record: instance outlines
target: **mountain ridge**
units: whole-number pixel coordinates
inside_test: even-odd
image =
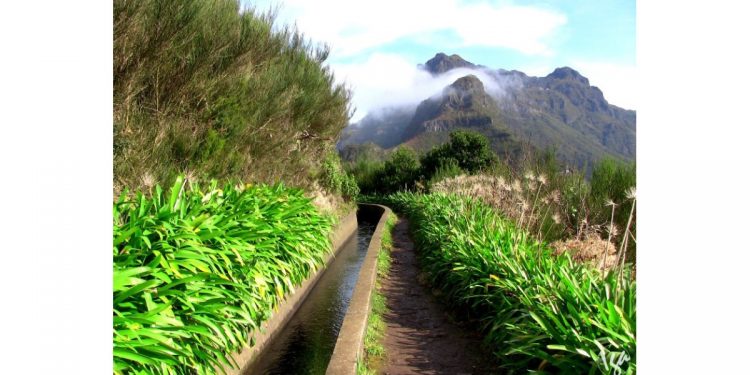
[[[405,144],[422,151],[446,141],[450,131],[460,129],[476,130],[489,136],[494,150],[499,153],[520,149],[520,144],[525,143],[536,149],[554,149],[559,159],[567,164],[582,168],[588,168],[604,156],[626,161],[635,160],[635,111],[621,108],[607,102],[602,91],[598,87],[590,85],[589,79],[571,67],[560,67],[543,77],[534,77],[517,70],[491,69],[467,61],[457,55],[438,54],[419,67],[437,78],[454,69],[464,68],[473,71],[448,85],[437,95],[425,99],[416,106],[406,104],[389,109],[398,116],[369,114],[358,123],[348,126],[342,136],[339,146],[372,142],[386,149]],[[487,84],[501,87],[501,94],[487,91]],[[370,133],[380,134],[373,138]]]

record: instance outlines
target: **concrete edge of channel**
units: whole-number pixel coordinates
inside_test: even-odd
[[[252,366],[258,355],[278,335],[300,306],[332,261],[342,248],[344,243],[356,233],[358,225],[356,208],[341,219],[330,235],[333,250],[325,261],[326,266],[318,269],[316,273],[305,281],[279,305],[278,309],[269,320],[262,323],[260,329],[251,335],[250,340],[255,339],[255,345],[248,347],[232,356],[233,360],[241,367],[237,368],[227,365],[223,365],[224,372],[229,375],[239,375]]]
[[[392,210],[385,206],[373,204],[360,204],[359,209],[366,215],[371,211],[373,218],[379,212],[380,218],[374,231],[359,273],[358,279],[356,284],[334,348],[332,356],[326,371],[326,375],[352,375],[356,374],[357,361],[363,352],[364,339],[371,302],[371,295],[374,289],[377,272],[377,259],[381,246],[382,234],[386,227],[386,222]]]

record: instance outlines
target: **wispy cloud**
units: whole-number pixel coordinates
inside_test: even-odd
[[[578,52],[585,51],[585,56],[596,56],[595,46],[601,46],[597,38],[602,29],[599,24],[592,25],[572,8],[563,13],[564,6],[541,1],[536,4],[511,0],[385,0],[377,1],[315,0],[259,0],[253,3],[263,10],[275,5],[280,6],[280,23],[295,23],[311,40],[328,43],[333,49],[329,61],[339,81],[345,81],[354,89],[355,121],[365,115],[369,110],[400,102],[411,104],[438,92],[453,79],[455,74],[437,80],[416,68],[416,63],[422,63],[433,54],[439,52],[476,52],[469,58],[472,62],[494,68],[517,69],[533,76],[545,76],[558,67],[568,65],[590,79],[591,84],[599,86],[610,103],[626,108],[636,109],[635,66],[624,60],[607,58],[607,52],[602,52],[602,58],[578,58]],[[586,35],[585,39],[578,39],[561,44],[572,35]],[[414,46],[425,48],[418,52],[411,50]]]
[[[452,70],[436,77],[418,67],[401,56],[394,54],[374,53],[364,63],[340,64],[332,65],[338,81],[347,83],[353,90],[353,100],[356,110],[352,121],[356,122],[368,113],[377,109],[391,106],[414,105],[429,97],[441,93],[443,89],[461,77],[472,74],[478,77],[483,83],[487,92],[496,97],[502,96],[506,88],[512,82],[506,82],[501,78],[491,77],[489,72],[462,68]]]
[[[331,44],[335,55],[342,57],[351,56],[406,38],[418,42],[445,31],[455,34],[462,46],[504,47],[529,55],[550,55],[554,52],[549,43],[558,28],[566,24],[567,19],[564,14],[539,7],[514,5],[509,3],[495,4],[488,1],[474,1],[470,3],[454,0],[386,0],[365,2],[340,0],[287,0],[280,5],[307,35],[316,40],[322,40]]]

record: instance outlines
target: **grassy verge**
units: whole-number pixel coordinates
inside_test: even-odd
[[[373,374],[377,373],[377,369],[385,358],[386,353],[382,343],[385,332],[385,323],[382,316],[387,312],[385,297],[380,291],[381,286],[380,280],[388,275],[391,262],[390,251],[392,247],[392,232],[397,220],[396,214],[391,213],[386,222],[386,227],[382,234],[381,247],[377,260],[377,272],[376,287],[371,296],[371,311],[368,317],[367,327],[364,342],[364,357],[359,360],[357,366],[357,374]]]
[[[441,289],[449,302],[456,308],[468,312],[480,322],[487,342],[505,368],[510,371],[536,371],[544,373],[614,373],[631,374],[636,372],[636,314],[635,305],[636,285],[627,266],[621,279],[615,271],[604,274],[596,269],[573,261],[569,254],[554,256],[550,248],[497,213],[493,208],[478,200],[454,195],[399,193],[385,198],[387,204],[407,215],[411,222],[415,243],[419,247],[421,264],[434,286]]]
[[[284,297],[322,265],[324,257],[331,249],[329,237],[333,221],[319,212],[301,190],[280,186],[231,186],[218,188],[216,182],[202,188],[178,178],[170,190],[163,192],[158,185],[149,197],[139,192],[133,197],[123,194],[113,207],[113,364],[115,373],[182,374],[189,373],[212,374],[224,364],[230,364],[232,354],[242,349],[248,341],[250,333],[270,317]]]

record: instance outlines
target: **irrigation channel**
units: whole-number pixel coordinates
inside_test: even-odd
[[[367,252],[378,218],[371,215],[364,215],[360,210],[357,215],[358,227],[355,233],[344,244],[298,309],[280,332],[259,355],[252,365],[242,373],[246,375],[267,374],[324,374],[330,360],[360,272],[360,268]]]

